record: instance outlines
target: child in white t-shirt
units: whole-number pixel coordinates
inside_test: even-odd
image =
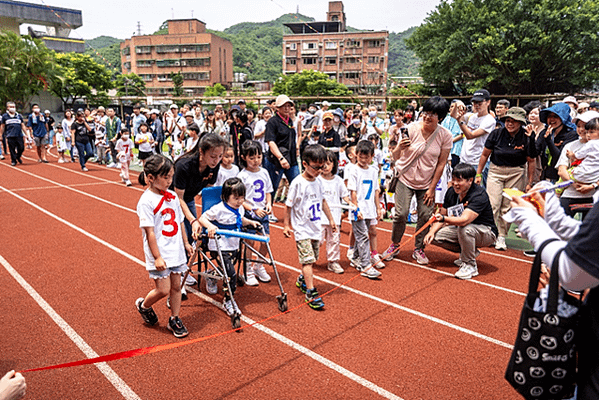
[[[146,159],[150,157],[153,153],[154,143],[154,139],[152,134],[149,130],[148,123],[142,122],[139,127],[139,132],[135,138],[135,143],[139,145],[138,150],[139,150],[138,157],[142,162],[142,166],[144,164]]]
[[[187,241],[185,228],[183,223],[184,217],[179,200],[175,192],[167,190],[172,182],[174,172],[173,163],[168,159],[160,155],[155,155],[148,159],[144,167],[144,171],[140,176],[140,183],[149,184],[149,188],[144,191],[137,205],[137,212],[142,230],[146,267],[155,284],[155,288],[148,293],[145,298],[141,297],[136,300],[135,305],[145,322],[150,325],[154,325],[159,321],[151,305],[170,294],[170,302],[171,316],[167,327],[178,339],[187,336],[188,332],[179,317],[181,301],[181,276],[187,269],[186,250],[189,255],[193,250]]]
[[[373,161],[372,165],[378,170],[379,172],[384,162],[384,158],[383,151],[378,148],[378,143],[379,145],[380,138],[378,134],[371,134],[368,136],[368,140],[372,142],[375,146]]]
[[[330,208],[337,229],[334,232],[331,225],[324,220],[322,224],[322,237],[321,242],[325,241],[327,250],[328,270],[338,274],[345,272],[339,263],[340,257],[340,229],[342,212],[340,199],[343,199],[347,204],[351,203],[348,191],[342,179],[337,174],[337,169],[338,163],[336,155],[331,150],[326,151],[327,158],[322,173],[318,178],[321,182],[323,189],[323,194],[326,201]]]
[[[357,162],[357,158],[355,150],[357,146],[353,145],[347,147],[346,150],[347,156],[350,162],[346,165],[343,177],[345,184],[347,188],[347,181],[352,169],[356,168]],[[354,246],[355,242],[355,238],[353,234],[353,230],[350,229],[349,238],[349,246],[347,252],[347,258],[351,260],[353,257]]]
[[[118,160],[120,164],[121,171],[120,176],[124,183],[128,186],[132,185],[129,175],[129,169],[130,163],[133,157],[132,148],[133,150],[134,145],[133,141],[129,138],[129,130],[126,128],[122,128],[120,137],[117,141],[115,146],[115,150],[117,153]]]
[[[95,140],[94,144],[96,148],[97,156],[97,163],[102,164],[106,159],[106,152],[107,146],[105,129],[98,124],[95,131]]]
[[[234,152],[232,146],[227,144],[224,150],[223,155],[219,169],[217,179],[214,186],[222,186],[224,182],[228,179],[233,177],[237,177],[240,171],[237,165],[233,164],[234,160]]]
[[[182,134],[174,134],[172,137],[171,141],[167,141],[167,145],[168,145],[174,161],[176,161],[184,152],[184,150],[182,138]]]
[[[578,183],[587,184],[596,184],[599,180],[599,119],[595,118],[590,120],[585,126],[587,138],[588,141],[579,149],[575,152],[568,150],[567,155],[571,162],[571,167],[567,169],[569,176]],[[556,190],[556,193],[561,194],[562,190]],[[559,183],[563,180],[560,178]]]
[[[55,128],[56,134],[55,136],[56,138],[57,151],[59,156],[58,163],[63,163],[68,162],[65,157],[65,153],[68,148],[66,138],[64,134],[62,124],[57,124]]]
[[[326,153],[323,147],[319,145],[308,145],[303,152],[301,158],[304,171],[291,182],[286,203],[284,235],[290,238],[293,231],[300,263],[302,267],[302,272],[295,283],[297,287],[306,294],[305,298],[311,308],[318,309],[324,307],[324,303],[320,297],[313,283],[313,265],[317,262],[321,235],[321,225],[322,211],[326,216],[334,232],[337,227],[324,196],[321,183],[317,178],[324,166],[326,158]]]
[[[217,249],[215,235],[216,229],[229,230],[238,230],[243,226],[249,225],[255,227],[259,226],[258,222],[250,220],[242,216],[243,208],[242,206],[245,200],[245,186],[239,178],[229,178],[222,186],[221,199],[224,200],[215,205],[208,210],[203,212],[199,220],[200,224],[207,229],[207,233],[209,238],[208,248],[211,252],[212,257],[218,259]],[[240,238],[236,237],[220,236],[218,243],[225,264],[224,266],[229,280],[228,285],[232,293],[228,292],[227,286],[224,287],[225,297],[224,295],[223,306],[229,316],[236,314],[240,315],[241,313],[236,303],[232,301],[231,295],[235,294],[237,279],[235,265],[239,249],[240,242]]]
[[[264,229],[266,235],[270,235],[269,226],[269,216],[272,212],[271,207],[271,202],[273,187],[270,177],[266,169],[261,167],[263,156],[261,142],[250,140],[246,140],[241,147],[241,160],[245,167],[238,176],[243,182],[246,188],[246,200],[244,204],[246,218],[260,222]],[[272,280],[262,263],[258,262],[256,263],[250,263],[246,272],[246,283],[250,286],[256,286],[260,283],[258,281],[266,283]],[[267,244],[262,242],[259,249],[260,254],[268,257],[268,251]]]
[[[373,267],[373,261],[371,255],[369,233],[369,229],[373,222],[382,216],[383,210],[378,202],[380,189],[378,183],[378,171],[371,165],[374,155],[374,144],[370,141],[359,141],[356,147],[357,163],[357,167],[352,169],[348,181],[348,188],[352,202],[357,207],[356,216],[352,221],[352,226],[356,242],[355,244],[353,258],[349,261],[362,275],[371,279],[376,279],[382,274]],[[378,259],[374,264],[380,268]]]

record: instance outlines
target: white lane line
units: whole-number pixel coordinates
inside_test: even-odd
[[[340,374],[367,388],[383,397],[388,399],[403,400],[403,399],[392,393],[382,388],[326,358],[294,341],[260,324],[255,324],[256,321],[242,314],[241,320],[249,325],[253,323],[252,327],[257,329],[299,352],[309,357]],[[187,286],[187,291],[195,294],[203,300],[212,304],[224,311],[221,303],[191,287]]]
[[[0,262],[7,271],[33,299],[60,328],[75,345],[89,358],[100,357],[69,324],[58,314],[28,282],[9,264],[7,260],[0,256]],[[103,362],[94,364],[106,378],[125,399],[136,400],[141,400],[139,396],[133,391],[107,363]]]
[[[28,191],[46,190],[51,189],[56,189],[61,187],[55,183],[54,185],[50,186],[31,187],[27,188],[24,188],[10,189],[15,192]],[[80,184],[64,185],[67,187],[71,187],[71,188],[75,187],[96,186],[106,185],[108,183],[101,182],[98,182],[94,183],[86,183]]]
[[[297,346],[290,346],[298,351],[300,347],[314,354],[304,354],[308,355],[325,366],[332,369],[337,372],[342,374],[348,378],[365,387],[376,392],[378,394],[389,399],[402,400],[401,398],[379,387],[373,383],[346,370],[336,364],[332,361],[325,358],[296,343]],[[29,205],[90,238],[98,242],[138,264],[145,267],[145,262],[131,255],[94,235],[89,233],[75,225],[53,214],[34,203],[0,186],[0,190],[3,190]],[[269,329],[264,327],[263,331],[279,341],[279,337],[289,340],[289,343],[282,341],[284,344],[295,343],[273,331],[274,335],[270,335]],[[343,374],[340,370],[347,371],[347,375]],[[94,357],[98,357],[97,353]],[[332,368],[335,366],[339,368]]]

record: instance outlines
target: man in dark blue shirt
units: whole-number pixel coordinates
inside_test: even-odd
[[[14,102],[7,102],[7,112],[3,114],[0,123],[0,136],[6,139],[11,157],[11,165],[15,166],[18,161],[22,165],[21,157],[24,150],[23,132],[27,129],[24,123],[22,116],[16,112],[16,106]]]
[[[497,238],[498,231],[494,221],[492,207],[486,191],[483,187],[473,183],[476,173],[472,166],[461,162],[452,170],[452,180],[453,186],[447,190],[442,208],[439,213],[435,215],[436,221],[424,239],[424,245],[434,244],[451,251],[460,253],[460,257],[454,262],[460,268],[454,276],[459,279],[470,279],[478,275],[476,259],[479,253],[477,248],[493,245]]]
[[[40,106],[34,103],[32,106],[32,114],[28,117],[27,127],[29,128],[34,140],[38,157],[38,162],[47,163],[46,154],[46,147],[48,143],[48,133],[47,120],[44,114],[41,113]]]

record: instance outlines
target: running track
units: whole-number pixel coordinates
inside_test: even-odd
[[[454,279],[454,254],[432,246],[427,249],[430,265],[421,267],[411,261],[411,243],[384,270],[380,282],[359,277],[324,298],[326,309],[320,313],[304,307],[260,325],[173,350],[113,362],[25,374],[30,399],[158,399],[189,398],[212,399],[239,398],[282,399],[311,398],[344,399],[519,399],[503,377],[514,339],[531,263],[517,251],[498,252],[489,247],[479,258],[479,276],[470,282]],[[89,163],[90,172],[82,174],[77,164],[36,164],[34,152],[26,151],[23,166],[13,167],[6,160],[0,163],[0,206],[3,214],[0,235],[0,285],[2,289],[0,336],[0,372],[46,366],[177,341],[165,327],[169,312],[163,301],[155,307],[161,323],[151,328],[144,325],[133,302],[153,287],[143,266],[143,252],[135,207],[143,189],[137,184],[128,189],[120,181],[117,171]],[[215,304],[222,302],[222,294],[209,297],[191,289],[190,299],[183,303],[181,315],[193,339],[231,330],[230,319]],[[299,268],[293,239],[284,238],[280,223],[271,225],[271,245],[291,308],[303,301],[303,295],[293,285]],[[240,288],[235,296],[244,314],[243,326],[278,313],[275,282]],[[342,276],[328,272],[323,248],[316,271],[317,285],[321,294],[356,275],[345,257],[349,224],[342,223]],[[379,250],[383,251],[390,239],[391,223],[379,223]],[[274,212],[282,221],[284,209],[278,204]]]

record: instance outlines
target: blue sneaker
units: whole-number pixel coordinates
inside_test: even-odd
[[[300,289],[302,293],[306,293],[307,289],[307,288],[303,275],[300,274],[297,279],[296,282],[296,286]]]
[[[312,289],[307,289],[306,292],[305,300],[312,309],[320,309],[324,307],[324,303],[320,297],[316,288]]]

